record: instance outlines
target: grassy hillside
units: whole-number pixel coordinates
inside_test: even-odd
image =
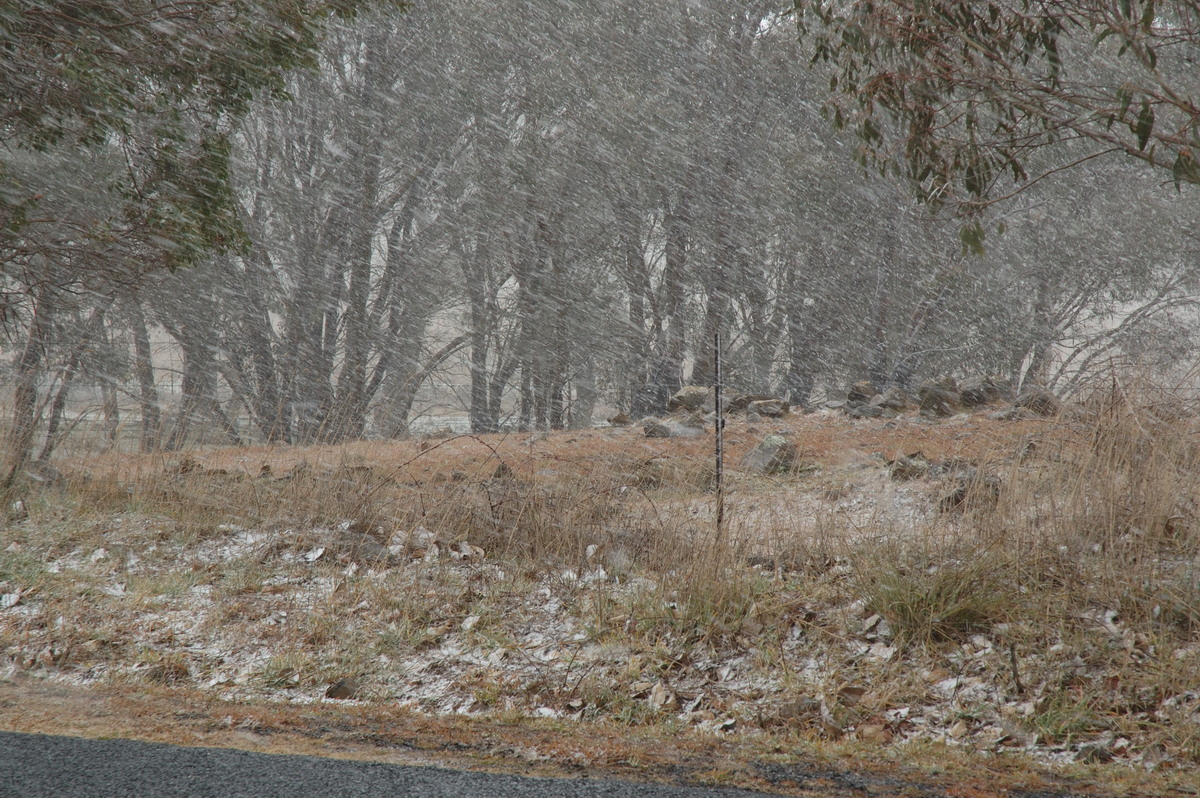
[[[109,455],[58,464],[66,478],[11,507],[0,540],[0,664],[10,685],[33,682],[146,695],[177,694],[233,706],[270,705],[474,719],[481,730],[552,723],[570,738],[618,728],[660,740],[682,734],[740,742],[762,752],[837,752],[917,763],[952,759],[1090,774],[1089,778],[1165,789],[1200,764],[1200,535],[1197,418],[1177,400],[1113,387],[1051,419],[1000,421],[983,412],[932,422],[919,416],[855,421],[829,412],[729,424],[725,528],[715,526],[711,437],[650,439],[637,428],[428,439],[315,448],[202,449],[182,455]],[[747,452],[767,435],[784,435],[800,453],[788,472],[768,476],[739,468]]]

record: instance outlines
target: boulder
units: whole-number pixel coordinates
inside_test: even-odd
[[[846,403],[851,406],[865,404],[869,402],[878,392],[876,387],[870,380],[864,380],[855,383],[847,390]]]
[[[782,399],[776,398],[770,398],[751,401],[747,408],[747,413],[754,413],[763,417],[777,418],[786,415],[790,409],[790,405]]]
[[[1055,394],[1042,386],[1030,386],[1022,389],[1015,401],[1015,407],[1029,411],[1043,417],[1055,416],[1062,410],[1062,403]]]
[[[785,437],[780,435],[768,435],[743,458],[742,468],[753,473],[774,475],[788,473],[795,467],[799,453],[797,446]]]
[[[904,481],[922,478],[929,474],[930,464],[922,452],[919,451],[899,456],[888,463],[890,477],[895,480]]]
[[[712,388],[701,386],[686,386],[671,397],[666,408],[667,412],[709,410],[713,410],[715,406]]]
[[[763,394],[738,394],[727,400],[726,407],[726,412],[741,412],[746,410],[754,402],[774,399],[774,396]]]
[[[964,379],[958,386],[962,397],[962,402],[965,407],[976,407],[990,404],[1011,398],[1012,390],[1012,385],[1010,380],[1000,377],[981,375],[973,375]]]
[[[868,404],[894,411],[902,411],[910,407],[909,399],[907,394],[903,389],[896,387],[892,387],[872,397]]]
[[[688,438],[703,435],[705,431],[703,427],[691,420],[683,421],[672,419],[645,419],[642,423],[645,436],[651,438]]]
[[[953,379],[947,378],[938,382],[928,381],[921,384],[918,389],[919,405],[920,413],[925,416],[938,417],[947,417],[955,414],[962,405],[962,396]]]
[[[845,409],[846,414],[851,417],[863,419],[870,418],[877,418],[894,415],[894,411],[890,411],[880,406],[871,404],[862,404],[860,405],[847,405]]]

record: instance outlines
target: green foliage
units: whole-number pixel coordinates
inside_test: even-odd
[[[186,6],[155,0],[90,0],[84,4],[67,0],[0,0],[0,55],[7,67],[0,75],[0,124],[11,147],[36,151],[54,150],[58,158],[91,159],[100,150],[119,148],[128,160],[122,185],[112,187],[127,199],[122,218],[99,220],[90,232],[94,236],[107,232],[138,240],[142,258],[172,267],[193,263],[215,250],[234,248],[245,242],[235,214],[228,169],[230,124],[262,92],[282,94],[287,72],[313,65],[321,29],[330,19],[354,15],[368,1],[226,0]],[[50,225],[27,226],[30,209],[42,200],[37,191],[10,178],[6,163],[12,155],[0,156],[0,246],[17,253],[42,251],[54,231]],[[75,248],[88,245],[75,230],[71,239]]]
[[[1003,581],[1004,561],[984,549],[972,551],[929,553],[928,558],[885,545],[876,558],[862,564],[855,580],[870,609],[888,620],[899,639],[919,643],[935,640],[954,639],[989,626],[1003,619],[1011,608],[1012,594]]]
[[[1193,88],[1194,67],[1188,54],[1200,47],[1200,28],[1191,2],[1122,2],[1117,16],[1108,4],[1020,1],[1011,3],[934,0],[914,4],[897,2],[797,0],[794,9],[800,32],[812,49],[812,64],[831,71],[829,116],[859,133],[864,159],[888,162],[900,153],[917,197],[934,207],[951,205],[970,218],[993,197],[999,176],[1010,175],[1017,184],[1027,180],[1026,170],[1043,147],[1068,139],[1091,140],[1096,152],[1121,151],[1158,168],[1170,169],[1176,183],[1200,183],[1192,154],[1200,132],[1200,111]],[[976,234],[964,234],[964,246],[975,251]]]
[[[977,220],[972,220],[960,228],[960,239],[962,243],[963,251],[964,256],[967,254],[984,255],[984,246],[985,232],[981,223]]]

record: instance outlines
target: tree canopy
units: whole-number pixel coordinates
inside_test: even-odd
[[[1023,184],[1103,153],[1121,152],[1167,172],[1176,184],[1200,182],[1200,104],[1200,72],[1194,63],[1200,54],[1200,4],[1192,0],[993,0],[985,3],[968,0],[796,0],[795,11],[802,35],[811,42],[813,63],[829,66],[831,95],[826,107],[835,124],[852,128],[859,136],[861,162],[906,174],[923,200],[938,205],[949,204],[968,216],[997,197],[1006,177]],[[1087,150],[1070,149],[1071,156],[1048,162],[1042,153],[1046,144],[1074,140],[1089,143]]]
[[[56,328],[80,308],[79,297],[91,292],[102,298],[90,317],[97,327],[122,286],[133,287],[144,272],[194,263],[245,241],[231,179],[231,132],[257,94],[282,91],[286,74],[314,61],[320,31],[331,19],[354,16],[363,0],[0,0],[0,324],[5,332],[25,326],[30,330],[15,362],[13,422],[7,436],[4,485],[11,485],[29,456],[37,417],[37,380]]]
[[[260,91],[281,91],[287,71],[313,62],[319,31],[330,18],[352,16],[361,4],[358,0],[201,0],[178,2],[159,0],[5,0],[0,3],[0,248],[9,264],[56,250],[67,235],[75,252],[98,241],[137,239],[143,257],[149,252],[170,266],[202,258],[209,247],[230,245],[239,237],[229,190],[227,137],[232,122]],[[48,152],[81,165],[102,151],[119,152],[125,163],[120,181],[90,187],[124,199],[117,213],[94,213],[66,232],[42,211],[55,205],[54,191],[78,190],[67,183],[48,185],[20,167],[31,153]]]

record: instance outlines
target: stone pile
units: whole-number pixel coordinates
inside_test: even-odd
[[[868,380],[856,382],[848,388],[845,400],[830,402],[830,408],[839,408],[853,418],[893,418],[915,407],[922,417],[934,419],[950,417],[960,412],[1011,401],[1010,406],[991,414],[995,419],[1013,419],[1055,416],[1062,411],[1062,402],[1053,392],[1041,386],[1027,386],[1016,394],[1011,379],[990,375],[973,375],[958,381],[952,377],[924,381],[917,387],[915,397],[911,397],[900,387],[881,389]]]
[[[715,394],[713,388],[701,386],[685,386],[670,398],[665,409],[667,415],[663,417],[650,416],[637,421],[636,425],[641,427],[648,438],[670,438],[693,437],[700,435],[715,424]],[[766,418],[777,419],[786,416],[791,410],[789,403],[779,397],[756,394],[735,394],[733,398],[723,404],[726,415],[743,414],[747,420],[756,421]],[[627,414],[619,413],[608,420],[612,426],[625,426],[635,423]]]

